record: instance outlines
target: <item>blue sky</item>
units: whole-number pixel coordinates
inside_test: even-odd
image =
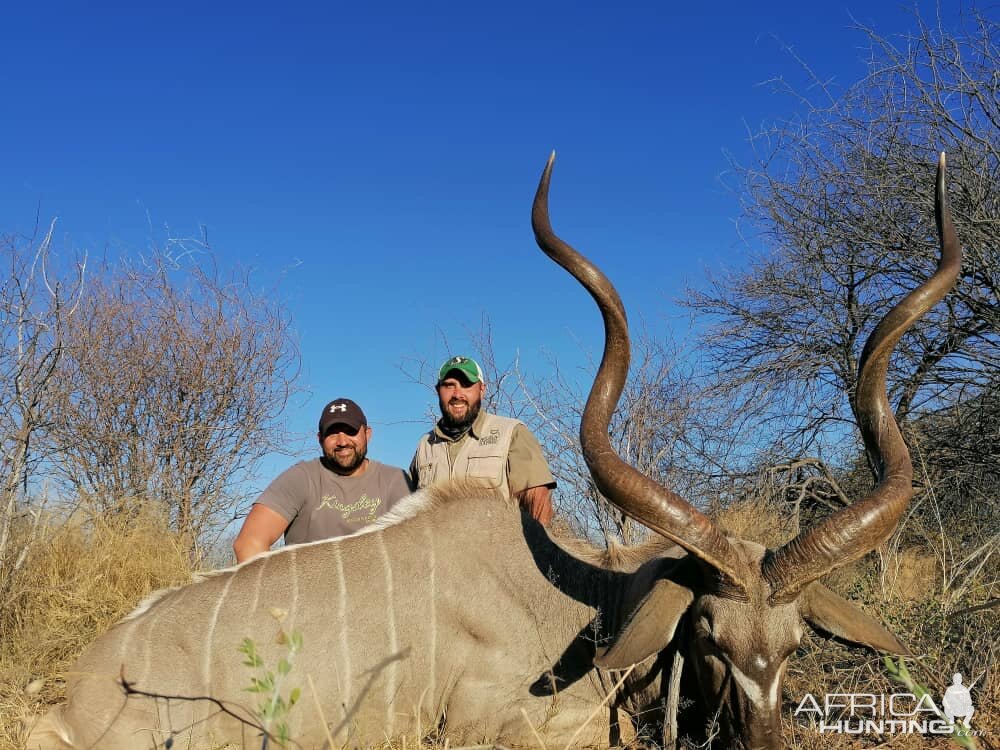
[[[488,314],[501,363],[518,356],[531,374],[543,374],[542,348],[554,351],[566,369],[581,363],[580,346],[599,347],[599,319],[586,295],[535,248],[528,218],[536,181],[551,149],[559,154],[551,194],[555,229],[600,265],[618,286],[634,323],[684,325],[675,297],[720,265],[738,266],[746,251],[736,234],[737,201],[720,183],[728,152],[746,154],[748,129],[794,112],[794,103],[760,84],[779,75],[801,84],[803,74],[783,45],[789,45],[822,77],[846,86],[863,74],[863,36],[850,28],[855,18],[892,36],[912,28],[912,5],[893,2],[753,3],[721,1],[706,3],[345,3],[268,5],[176,2],[165,4],[16,3],[4,7],[0,34],[0,232],[23,230],[57,216],[60,248],[118,253],[141,251],[166,232],[191,236],[204,224],[220,264],[250,265],[261,288],[276,287],[295,320],[309,392],[290,407],[289,426],[310,448],[320,407],[333,396],[351,396],[363,406],[375,428],[371,456],[406,466],[434,398],[431,389],[408,382],[399,365],[408,356],[436,361],[467,349],[467,335]],[[264,471],[271,474],[290,462],[277,457]],[[925,14],[933,18],[934,3],[919,2]],[[439,330],[457,351],[444,350]]]

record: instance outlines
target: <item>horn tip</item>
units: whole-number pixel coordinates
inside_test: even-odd
[[[546,192],[547,190],[547,185],[552,173],[556,153],[554,149],[552,149],[542,173],[539,188],[541,191],[542,186],[546,186]],[[541,193],[537,194],[541,196]]]

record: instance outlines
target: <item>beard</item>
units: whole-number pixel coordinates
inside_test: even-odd
[[[475,421],[480,412],[481,406],[481,401],[477,401],[473,404],[469,404],[463,416],[459,417],[452,416],[449,412],[446,404],[442,403],[441,408],[442,415],[441,424],[442,429],[448,434],[459,434],[468,430]],[[460,400],[452,399],[456,403],[469,403]]]
[[[326,452],[324,457],[329,468],[339,474],[349,474],[356,470],[366,460],[367,447],[345,446],[339,452],[336,450],[330,452]]]

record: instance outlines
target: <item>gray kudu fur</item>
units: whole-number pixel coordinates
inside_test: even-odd
[[[937,173],[936,211],[943,258],[936,273],[891,310],[874,331],[862,354],[855,406],[863,439],[880,478],[872,493],[772,552],[752,542],[723,536],[707,516],[623,462],[610,445],[608,426],[626,379],[630,353],[625,311],[617,294],[602,272],[553,234],[546,205],[554,153],[541,178],[532,213],[533,231],[542,250],[571,273],[594,297],[605,321],[605,351],[581,423],[582,450],[596,485],[611,502],[662,537],[615,554],[598,552],[573,539],[558,541],[508,501],[461,482],[416,493],[373,528],[352,536],[281,549],[179,588],[158,592],[89,647],[68,676],[67,702],[41,718],[29,737],[28,748],[203,748],[234,741],[244,747],[260,747],[260,731],[252,709],[258,697],[245,691],[252,676],[236,647],[249,635],[272,670],[287,649],[277,642],[273,607],[287,612],[282,628],[302,633],[304,644],[284,687],[300,686],[303,697],[286,718],[295,747],[366,746],[400,734],[446,733],[453,744],[488,740],[513,745],[609,745],[633,729],[657,742],[673,742],[664,707],[676,696],[678,663],[694,678],[697,722],[715,719],[716,747],[781,748],[781,686],[788,658],[801,641],[805,624],[848,641],[893,653],[906,653],[906,648],[877,622],[817,582],[824,574],[867,553],[891,535],[910,499],[912,466],[888,402],[885,381],[889,355],[903,333],[950,289],[958,275],[961,255],[946,203],[943,154]]]

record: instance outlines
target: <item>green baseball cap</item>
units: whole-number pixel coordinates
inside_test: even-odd
[[[474,359],[463,356],[455,356],[446,360],[442,365],[439,371],[438,384],[446,379],[451,372],[458,371],[470,384],[474,384],[483,381],[484,377],[481,367]]]

